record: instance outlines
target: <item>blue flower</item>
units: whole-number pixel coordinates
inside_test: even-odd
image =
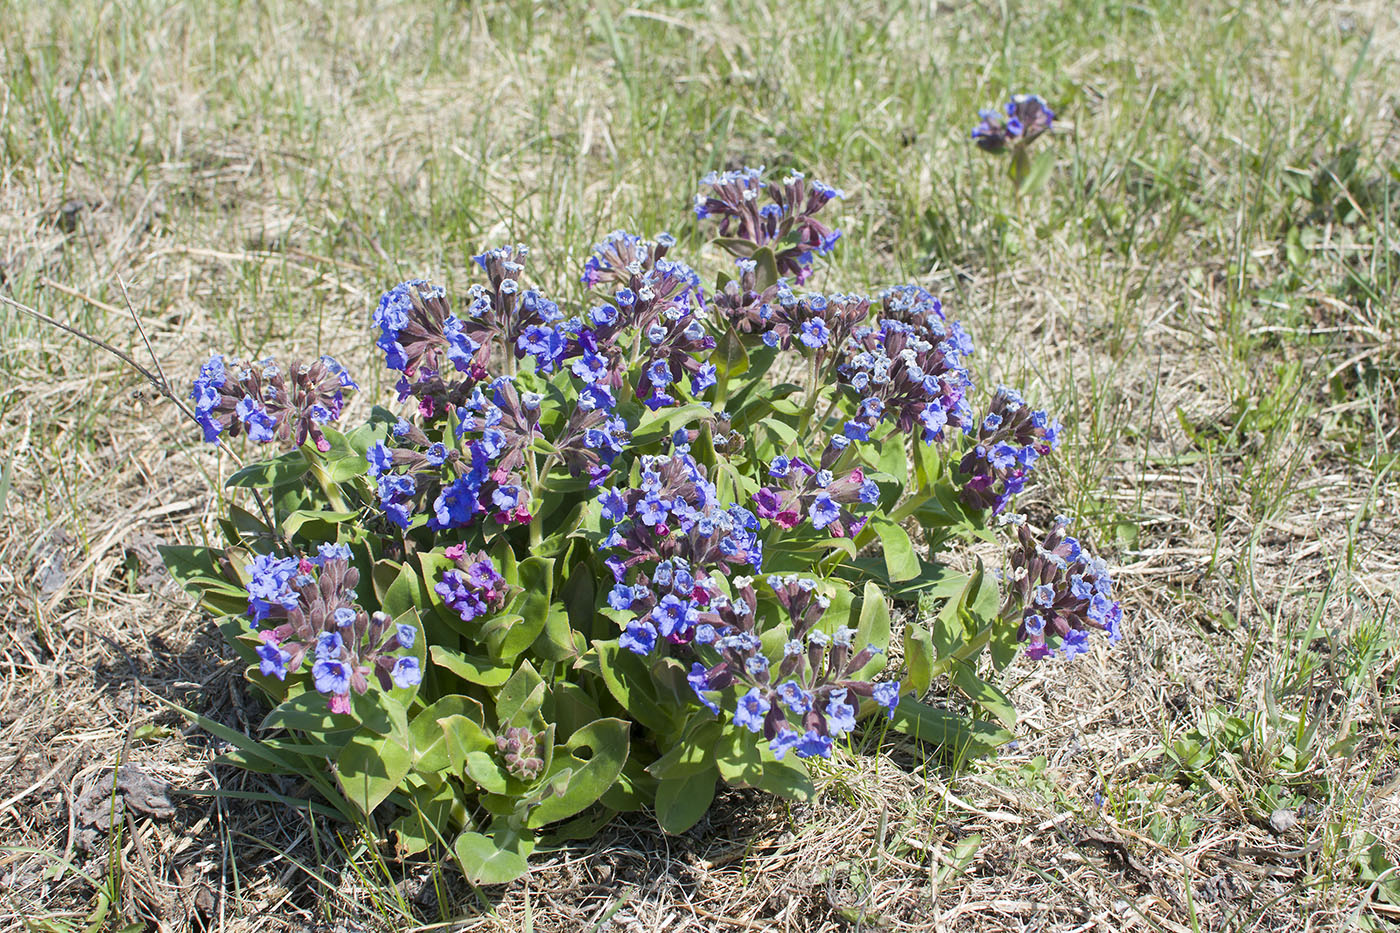
[[[819,318],[813,318],[803,323],[801,328],[800,341],[809,348],[816,348],[827,345],[831,336],[825,322]]]
[[[773,739],[769,743],[769,747],[778,760],[782,760],[788,750],[795,748],[803,738],[793,729],[785,727],[777,732]]]
[[[399,644],[403,649],[411,649],[416,642],[417,629],[410,625],[401,623],[396,626],[397,635]]]
[[[772,461],[769,468],[769,475],[776,478],[783,478],[787,476],[790,470],[790,461],[788,457],[783,455],[778,455]]]
[[[315,688],[323,694],[336,695],[346,694],[349,690],[350,672],[349,666],[337,659],[317,660],[313,667],[312,671]]]
[[[670,510],[670,506],[658,497],[653,495],[643,499],[638,508],[638,516],[643,523],[649,527],[653,527],[659,523],[664,523],[667,514]]]
[[[813,696],[794,680],[787,680],[776,689],[779,700],[795,714],[801,716],[811,711]]]
[[[286,663],[291,657],[290,653],[283,650],[276,644],[265,641],[256,648],[260,661],[260,673],[265,677],[274,677],[279,680],[285,680],[287,673]]]
[[[393,452],[383,442],[377,441],[369,447],[366,456],[369,467],[369,475],[376,479],[389,472],[393,464]]]
[[[764,718],[770,709],[770,704],[761,694],[757,687],[751,689],[743,696],[739,698],[733,718],[735,724],[745,728],[754,733],[760,732],[763,728]]]
[[[661,599],[653,617],[658,621],[660,634],[668,638],[683,635],[691,630],[698,620],[698,612],[690,603],[672,594],[668,594]]]
[[[1089,636],[1087,631],[1072,629],[1064,637],[1061,649],[1066,660],[1072,660],[1076,655],[1088,653],[1089,649]]]
[[[289,583],[298,570],[299,563],[296,558],[278,558],[273,555],[259,555],[246,568],[250,578],[247,588],[248,593],[249,613],[257,622],[267,618],[275,604],[289,611],[299,606],[299,596],[288,588]]]
[[[447,460],[448,453],[446,446],[440,442],[435,442],[429,446],[425,454],[428,464],[435,467],[440,466]]]
[[[340,628],[344,628],[354,624],[357,614],[353,609],[346,607],[340,607],[335,610],[333,617],[336,625]]]
[[[1035,587],[1033,593],[1033,600],[1036,606],[1050,607],[1055,602],[1055,591],[1053,587],[1047,584],[1042,584]]]
[[[268,443],[275,439],[275,430],[278,420],[247,396],[239,401],[236,410],[236,414],[243,423],[250,439],[258,443]]]
[[[1039,636],[1043,634],[1045,629],[1046,624],[1044,618],[1038,614],[1031,614],[1023,617],[1023,625],[1027,633],[1032,636]]]
[[[896,682],[882,682],[874,685],[873,690],[873,699],[887,710],[889,719],[893,719],[900,700],[900,685]]]
[[[833,741],[828,735],[823,735],[810,728],[795,746],[795,753],[802,758],[817,757],[830,758]]]
[[[656,411],[664,407],[668,407],[674,405],[676,401],[675,398],[658,390],[654,390],[652,394],[643,401],[650,411]]]
[[[337,632],[323,632],[318,636],[314,651],[317,660],[330,660],[338,657],[344,646],[343,637]]]
[[[633,602],[633,588],[625,584],[615,584],[607,598],[608,605],[613,609],[619,611],[629,611]]]
[[[825,712],[829,731],[834,735],[840,735],[854,730],[856,725],[854,706],[846,701],[848,692],[845,688],[839,688],[830,691],[829,698]]]
[[[471,476],[463,476],[444,486],[433,504],[433,517],[428,521],[428,526],[435,530],[464,526],[471,523],[475,516],[478,508],[478,487]]]
[[[352,555],[348,545],[334,543],[323,543],[318,546],[318,554],[313,560],[319,567],[329,560],[338,559],[349,561]]]
[[[711,363],[706,363],[697,371],[691,374],[691,386],[692,394],[698,395],[710,387],[715,385],[717,380],[717,367]]]
[[[619,646],[640,655],[648,655],[654,650],[658,633],[651,623],[643,621],[634,621],[629,623],[619,639]]]
[[[711,689],[707,677],[707,670],[702,663],[694,662],[686,679],[698,699],[715,715],[719,715],[720,709],[713,701],[703,695],[703,691]]]
[[[824,528],[840,517],[840,507],[827,493],[821,493],[813,502],[809,509],[809,513],[813,526],[818,529]]]
[[[397,659],[390,672],[391,679],[395,686],[401,688],[410,688],[421,683],[423,674],[422,669],[417,658],[409,656]]]

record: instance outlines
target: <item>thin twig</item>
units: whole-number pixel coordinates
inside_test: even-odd
[[[195,413],[173,389],[166,377],[139,317],[131,302],[124,282],[118,277],[128,310],[156,367],[155,373],[143,366],[130,355],[103,340],[4,295],[0,293],[0,302],[51,326],[73,335],[117,357],[142,375],[160,395],[175,404],[186,417],[202,427]],[[119,309],[45,277],[40,277],[41,283],[110,313],[121,314]],[[285,551],[289,550],[260,492],[256,489],[250,489],[253,498],[276,543]],[[215,441],[221,450],[231,456],[238,466],[243,466],[243,459],[222,437]]]

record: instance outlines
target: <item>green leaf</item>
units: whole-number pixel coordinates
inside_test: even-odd
[[[882,544],[883,554],[889,579],[895,583],[912,580],[920,575],[920,563],[915,555],[912,543],[908,535],[901,526],[882,518],[874,518],[869,522]]]
[[[909,484],[908,469],[908,459],[905,447],[901,440],[892,439],[878,446],[879,455],[877,465],[880,471],[889,475],[902,488],[907,488]]]
[[[158,550],[167,569],[181,587],[199,598],[202,605],[219,615],[243,615],[247,608],[247,591],[225,577],[219,560],[226,554],[223,550],[196,546],[160,546]]]
[[[474,753],[485,753],[495,748],[494,740],[474,717],[469,709],[468,714],[451,714],[437,718],[434,723],[444,740],[444,748],[447,754],[448,761],[453,771],[459,774],[466,772],[468,757]]]
[[[540,676],[528,661],[524,661],[501,689],[496,698],[496,717],[499,731],[516,726],[533,727],[534,718],[543,705],[547,690],[546,686]]]
[[[575,732],[563,748],[567,755],[555,754],[550,770],[555,774],[567,769],[572,770],[565,789],[545,798],[531,811],[528,824],[537,827],[573,816],[599,799],[618,777],[628,756],[629,746],[629,724],[622,719],[611,718],[598,720]]]
[[[903,683],[906,690],[911,691],[917,696],[921,696],[929,690],[932,682],[932,670],[935,659],[935,654],[931,636],[927,628],[916,622],[911,621],[905,625],[904,636],[904,654],[906,673]]]
[[[714,244],[738,257],[749,257],[754,255],[755,246],[750,240],[734,237],[716,237],[711,240]]]
[[[692,421],[710,417],[711,411],[699,402],[692,402],[678,408],[665,408],[645,414],[632,434],[629,447],[638,448],[652,444],[672,435],[677,428]]]
[[[445,845],[451,834],[450,827],[462,825],[466,817],[465,809],[457,798],[453,786],[445,781],[435,786],[420,784],[414,787],[408,795],[407,812],[389,825],[396,838],[398,852],[402,855],[418,854],[441,842]]]
[[[1023,175],[1016,177],[1017,185],[1023,198],[1033,196],[1043,189],[1051,176],[1054,167],[1055,157],[1054,151],[1048,148],[1042,150],[1025,168]]]
[[[792,754],[779,761],[770,751],[764,757],[762,772],[756,786],[761,789],[785,799],[800,801],[808,801],[816,792],[804,762]],[[768,751],[766,742],[761,746],[760,753]]]
[[[296,730],[317,736],[356,729],[361,725],[353,716],[346,714],[335,714],[330,712],[325,696],[311,689],[288,699],[269,712],[259,726],[261,730],[281,729]]]
[[[616,640],[608,642],[594,642],[596,653],[590,657],[597,663],[599,673],[612,696],[642,725],[654,732],[663,735],[670,733],[675,727],[671,714],[659,705],[649,669],[637,655],[618,646]]]
[[[454,843],[453,852],[466,879],[473,884],[488,885],[506,884],[528,873],[528,859],[536,843],[503,820],[497,820],[486,835],[471,831],[463,832]]]
[[[1016,714],[1014,706],[1009,697],[997,687],[978,676],[972,665],[964,663],[954,666],[950,673],[951,681],[980,707],[990,713],[1007,728],[1013,728],[1016,722]]]
[[[405,735],[380,735],[366,728],[353,735],[337,758],[337,776],[345,797],[358,807],[362,813],[368,814],[398,788],[410,771],[412,764],[411,740]]]
[[[491,655],[505,662],[510,662],[533,643],[547,623],[551,604],[553,581],[553,559],[531,557],[519,563],[517,570],[522,589],[510,608],[514,615],[497,616],[482,627],[481,635]]]
[[[413,766],[415,770],[425,774],[445,773],[454,762],[449,749],[449,738],[442,721],[463,718],[476,724],[483,722],[484,714],[480,702],[472,698],[458,695],[450,695],[444,697],[422,710],[413,717],[409,725],[413,750]]]
[[[488,687],[499,687],[508,680],[512,672],[510,667],[499,664],[488,658],[470,655],[441,645],[432,645],[429,650],[434,664],[470,683]]]
[[[864,588],[859,619],[854,644],[857,651],[871,644],[883,651],[888,647],[891,636],[891,625],[889,612],[883,592],[873,581],[867,581]],[[882,652],[876,656],[862,668],[847,677],[853,680],[863,680],[883,669],[888,664]]]
[[[765,246],[756,250],[752,253],[752,259],[757,263],[756,290],[761,293],[778,282],[779,274],[775,255],[773,249]]]
[[[381,610],[390,616],[396,618],[417,608],[419,593],[419,575],[410,563],[392,564],[397,570],[396,574],[381,596]],[[392,562],[382,562],[375,565],[375,583],[379,583],[382,564],[387,564]]]
[[[718,372],[722,374],[727,373],[731,378],[745,373],[750,367],[749,357],[742,338],[731,324],[719,339],[710,361],[715,365]]]
[[[656,793],[655,812],[658,823],[665,832],[675,835],[682,833],[689,829],[706,813],[714,798],[719,771],[711,765],[704,770],[659,781]]]
[[[333,540],[335,524],[359,518],[360,513],[356,511],[296,510],[281,520],[283,534],[291,538],[309,526],[324,525],[324,528],[309,527],[310,537],[317,538],[324,534],[326,540]]]
[[[299,450],[292,450],[275,458],[248,464],[236,471],[225,483],[226,488],[248,488],[267,489],[275,486],[299,482],[308,467],[308,463]]]
[[[701,714],[694,717],[677,743],[661,757],[648,766],[647,772],[663,782],[688,777],[714,768],[715,758],[715,746],[724,728],[719,720]]]
[[[489,751],[481,750],[473,750],[465,754],[462,770],[483,790],[490,794],[505,795],[511,791],[511,777]]]
[[[984,755],[1013,739],[1012,732],[991,723],[939,709],[905,696],[895,709],[891,727],[895,730],[958,755],[973,757]]]

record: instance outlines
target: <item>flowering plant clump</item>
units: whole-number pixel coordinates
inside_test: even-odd
[[[1094,631],[1119,640],[1123,618],[1106,571],[1059,520],[1042,536],[1010,507],[1064,433],[1060,423],[1010,389],[978,390],[972,337],[926,289],[903,284],[869,296],[803,290],[840,236],[824,217],[841,192],[794,172],[777,182],[756,168],[705,177],[695,215],[716,222],[724,261],[712,289],[673,253],[675,237],[611,233],[583,263],[584,298],[553,301],[530,284],[528,249],[509,245],[476,256],[483,278],[459,298],[423,281],[391,287],[372,311],[377,351],[392,374],[393,396],[350,431],[338,426],[352,379],[335,361],[247,367],[214,356],[193,383],[196,413],[208,440],[243,436],[292,448],[235,472],[228,484],[256,496],[258,515],[231,504],[222,522],[225,548],[166,548],[167,566],[211,608],[272,708],[256,741],[208,723],[236,745],[228,760],[257,770],[301,775],[348,818],[383,814],[402,854],[447,844],[471,881],[496,884],[521,874],[537,841],[589,832],[615,812],[649,808],[667,831],[681,832],[702,816],[721,781],[801,799],[813,793],[809,767],[849,750],[864,721],[966,752],[984,752],[1009,739],[1015,711],[989,678],[1025,647],[1030,659],[1087,652]],[[943,556],[959,542],[996,537],[1014,531],[1005,572],[961,574]],[[922,703],[937,676],[968,695],[970,714]]]
[[[1015,94],[1005,105],[1002,112],[986,109],[979,111],[980,122],[971,130],[971,138],[979,148],[992,153],[1011,153],[1011,159],[1008,170],[1017,192],[1031,194],[1044,184],[1052,164],[1052,155],[1046,151],[1033,161],[1029,152],[1030,143],[1052,129],[1056,115],[1043,98],[1033,94]]]

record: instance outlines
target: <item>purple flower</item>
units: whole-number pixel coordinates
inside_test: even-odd
[[[260,673],[265,677],[275,677],[279,680],[285,680],[287,673],[286,663],[291,657],[290,653],[281,649],[275,642],[265,641],[256,648],[260,661]]]
[[[350,686],[350,671],[348,665],[339,660],[328,659],[317,661],[313,666],[312,673],[316,690],[321,693],[329,695],[342,695],[348,693]]]
[[[417,686],[422,680],[422,669],[416,657],[399,657],[392,667],[390,676],[395,686],[402,689]]]
[[[619,646],[640,655],[648,655],[654,650],[657,638],[657,632],[655,628],[650,622],[634,620],[628,624],[619,639]]]
[[[811,710],[813,696],[793,680],[788,680],[777,688],[778,699],[793,713],[800,716]]]
[[[802,736],[790,727],[781,728],[769,743],[769,747],[778,760],[782,760],[788,750],[795,749],[802,740]]]
[[[795,745],[795,753],[802,758],[817,757],[830,758],[833,741],[830,736],[821,734],[813,729],[809,729]]]
[[[829,731],[834,735],[840,735],[854,730],[856,725],[854,706],[845,701],[849,692],[844,688],[838,688],[830,691],[825,713]]]
[[[760,690],[756,687],[751,689],[743,696],[739,698],[733,720],[735,724],[745,728],[754,733],[762,731],[764,724],[764,718],[770,709],[770,702],[762,696]]]
[[[874,685],[872,696],[877,703],[886,708],[889,719],[893,719],[900,700],[900,685],[896,682],[882,682]]]
[[[703,692],[711,689],[707,675],[707,670],[702,663],[694,662],[686,679],[698,699],[715,715],[719,715],[720,709],[713,701],[704,696]]]

